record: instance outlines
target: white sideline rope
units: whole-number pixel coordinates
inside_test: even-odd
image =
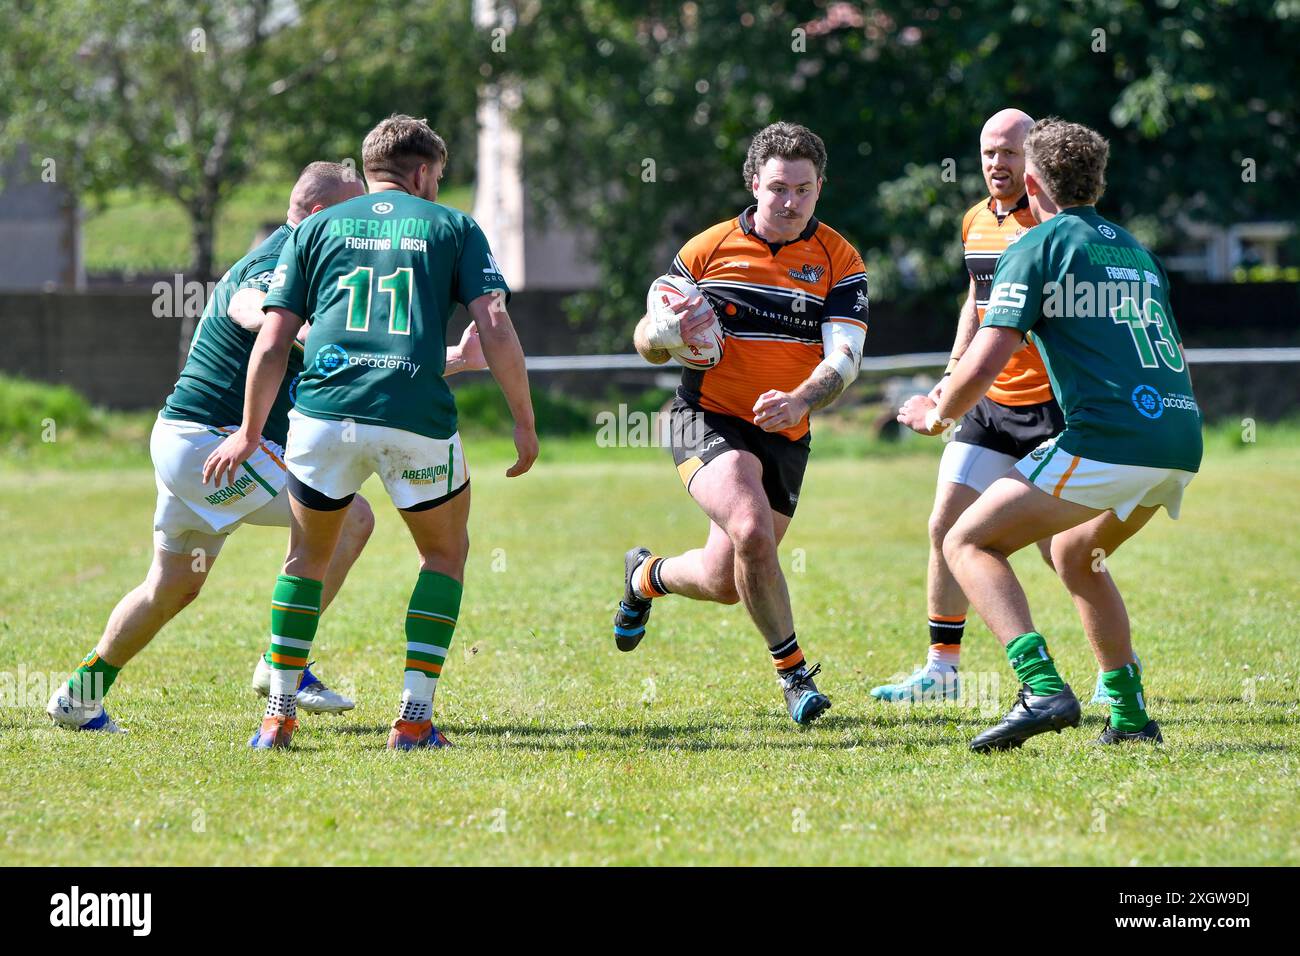
[[[672,363],[656,366],[648,363],[637,354],[621,354],[542,356],[527,356],[528,371],[547,372],[673,369]],[[1293,363],[1300,362],[1300,348],[1201,348],[1187,349],[1185,355],[1191,364],[1234,364]],[[949,352],[924,352],[882,356],[863,356],[861,364],[862,371],[890,371],[928,368],[945,366],[949,359]]]

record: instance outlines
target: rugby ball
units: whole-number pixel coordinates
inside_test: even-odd
[[[704,346],[689,343],[667,349],[675,361],[688,368],[702,370],[714,367],[723,359],[725,336],[717,317],[707,299],[701,296],[702,300],[694,315],[708,314],[712,320],[705,330],[708,340]],[[679,316],[672,312],[672,307],[687,299],[701,294],[699,288],[689,279],[670,274],[661,276],[654,280],[647,294],[647,312],[657,324],[666,325],[686,315]]]

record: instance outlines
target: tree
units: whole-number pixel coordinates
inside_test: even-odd
[[[217,274],[213,255],[216,214],[233,189],[257,170],[294,164],[293,172],[312,159],[358,157],[361,137],[373,122],[392,111],[413,110],[431,97],[473,126],[473,81],[460,70],[441,79],[427,69],[442,54],[454,59],[465,45],[457,40],[457,26],[469,33],[468,4],[447,0],[413,9],[395,0],[363,5],[337,0],[303,0],[295,5],[265,0],[238,3],[225,0],[0,0],[0,14],[11,33],[0,48],[0,139],[11,148],[24,143],[34,158],[54,158],[60,180],[82,197],[96,197],[122,185],[155,189],[182,205],[191,223],[191,273],[201,282]],[[188,347],[194,319],[187,316],[182,332],[182,352]],[[440,47],[418,45],[415,37],[435,37]],[[398,56],[419,57],[394,70]]]
[[[1120,0],[1062,4],[1054,0],[858,3],[701,3],[582,0],[573,4],[498,3],[500,23],[514,25],[505,53],[487,61],[493,78],[519,84],[529,185],[542,208],[585,225],[598,240],[591,250],[605,278],[600,292],[578,298],[577,308],[600,314],[608,332],[601,344],[623,344],[645,285],[665,268],[677,243],[749,202],[739,171],[753,131],[776,118],[803,122],[821,134],[829,150],[828,182],[819,212],[864,251],[876,296],[897,299],[937,290],[956,298],[965,286],[957,234],[961,214],[981,193],[977,139],[984,118],[1005,105],[1086,122],[1113,143],[1106,211],[1153,243],[1169,237],[1178,213],[1222,224],[1247,218],[1296,219],[1300,174],[1294,159],[1300,74],[1300,7],[1290,0],[1203,4],[1164,0],[1156,6]],[[1243,162],[1254,158],[1254,182],[1243,181]]]

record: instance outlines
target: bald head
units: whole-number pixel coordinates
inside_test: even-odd
[[[1011,108],[998,111],[986,121],[981,132],[981,141],[986,137],[1007,137],[1014,138],[1022,143],[1035,122],[1033,118],[1023,111]]]
[[[310,164],[303,169],[291,192],[288,221],[296,224],[315,211],[363,194],[364,190],[361,180],[353,167],[338,163],[319,161]]]
[[[981,168],[990,196],[999,202],[1003,208],[1014,206],[1025,193],[1024,178],[1025,157],[1024,140],[1036,121],[1026,113],[1018,109],[1010,108],[998,111],[985,122],[980,135]]]

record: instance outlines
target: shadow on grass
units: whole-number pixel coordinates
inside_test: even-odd
[[[714,751],[811,750],[839,751],[860,748],[906,749],[920,747],[946,747],[965,742],[964,738],[934,733],[900,735],[897,739],[862,736],[845,737],[845,732],[886,729],[880,723],[857,717],[825,718],[817,722],[816,732],[764,720],[746,724],[725,724],[689,723],[658,725],[581,726],[560,724],[446,723],[439,725],[453,741],[493,738],[496,748],[556,751],[627,751],[640,747],[653,750]],[[330,732],[348,735],[387,735],[388,725],[345,725]],[[951,725],[952,720],[931,715],[919,723]],[[837,732],[836,738],[828,738],[825,731]]]
[[[1217,706],[1231,706],[1248,711],[1262,708],[1294,710],[1297,705],[1296,701],[1256,699],[1253,703],[1248,703],[1239,696],[1233,697],[1194,697],[1160,697],[1155,701],[1156,705]]]
[[[440,725],[453,741],[482,741],[497,749],[567,752],[625,752],[637,749],[683,752],[793,750],[817,751],[942,749],[965,748],[971,738],[991,721],[983,717],[917,713],[895,723],[884,723],[871,717],[841,715],[824,717],[809,731],[762,718],[742,724],[679,723],[659,725],[594,725],[517,723],[447,723]],[[1230,754],[1287,754],[1300,752],[1300,744],[1272,741],[1245,741],[1233,743],[1181,742],[1175,736],[1166,746],[1171,751]],[[353,725],[327,727],[328,734],[387,737],[388,724]],[[1089,714],[1074,733],[1092,738],[1105,724],[1104,718]],[[1167,726],[1202,724],[1198,719],[1173,717],[1160,721]]]

